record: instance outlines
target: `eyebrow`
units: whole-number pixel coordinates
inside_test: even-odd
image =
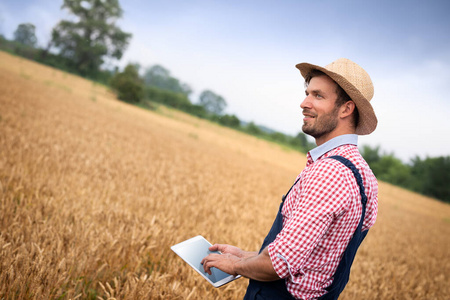
[[[309,93],[320,94],[326,94],[321,90],[319,89],[313,90],[309,92],[307,91],[307,87],[305,90],[305,93]]]

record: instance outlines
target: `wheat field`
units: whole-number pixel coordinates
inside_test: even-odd
[[[243,297],[248,280],[242,278],[220,288],[213,288],[170,250],[171,245],[200,234],[214,243],[230,243],[247,250],[257,251],[276,214],[280,199],[306,163],[305,155],[181,113],[160,107],[155,113],[118,101],[107,88],[81,78],[4,53],[0,53],[0,299],[239,299]],[[340,299],[450,299],[450,205],[380,182],[379,217],[357,255],[349,284]]]

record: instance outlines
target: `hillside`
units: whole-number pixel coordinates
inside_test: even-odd
[[[212,288],[170,251],[169,246],[200,233],[212,242],[231,243],[248,250],[257,250],[273,220],[280,200],[306,162],[304,155],[176,111],[162,108],[156,112],[144,110],[119,101],[105,87],[69,74],[0,52],[0,186],[1,204],[0,233],[0,298],[48,299],[60,298],[175,299],[238,299],[244,295],[247,279],[240,279],[220,289]],[[446,299],[450,293],[448,282],[450,275],[450,205],[380,182],[379,217],[356,258],[350,282],[341,299]]]

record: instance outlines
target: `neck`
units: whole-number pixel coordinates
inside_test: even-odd
[[[338,136],[348,134],[355,134],[356,132],[355,128],[352,126],[339,126],[341,127],[337,127],[332,131],[322,136],[315,138],[316,145],[319,146],[332,139]]]

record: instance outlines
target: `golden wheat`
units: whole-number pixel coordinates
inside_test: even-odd
[[[0,227],[0,299],[240,299],[245,292],[247,280],[243,278],[218,289],[212,287],[169,250],[171,245],[200,233],[210,241],[234,244],[248,250],[257,250],[274,218],[280,199],[305,164],[305,156],[280,147],[169,109],[160,108],[157,114],[117,101],[107,88],[72,75],[0,52]],[[341,299],[446,299],[450,294],[448,279],[450,275],[450,206],[384,183],[380,183],[380,202],[379,217],[356,258],[351,280]]]

